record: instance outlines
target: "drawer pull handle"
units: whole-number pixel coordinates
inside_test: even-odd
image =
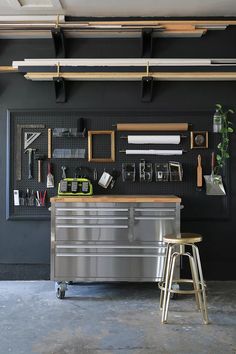
[[[94,225],[87,225],[79,224],[77,225],[56,225],[56,228],[75,228],[80,229],[84,228],[89,229],[99,229],[103,228],[120,229],[128,229],[128,226],[126,225]]]
[[[138,220],[175,220],[175,218],[173,217],[154,217],[156,216],[151,217],[147,216],[148,217],[143,216],[141,217],[136,217],[133,219]]]
[[[69,253],[71,254],[65,253],[59,253],[61,254],[57,254],[56,257],[133,257],[150,258],[150,257],[155,258],[164,257],[164,255],[160,254],[155,255],[151,254],[142,255],[140,254],[85,254]]]
[[[119,211],[124,211],[128,212],[128,209],[124,208],[114,208],[116,209],[112,208],[60,208],[56,209],[57,214],[58,213],[62,211],[79,211],[77,212],[84,211],[98,211],[100,212],[105,211],[105,212],[109,211],[113,212],[114,210],[114,212]]]
[[[129,246],[103,245],[63,245],[57,245],[56,248],[59,249],[65,249],[63,248],[72,249],[112,249],[161,249],[166,249],[166,247],[164,246]]]
[[[143,212],[141,211],[148,212],[152,212],[154,211],[157,212],[155,211],[160,212],[174,212],[177,210],[173,208],[135,208],[135,213],[136,211],[139,212]]]
[[[113,216],[115,217],[99,216],[94,216],[89,217],[81,216],[57,216],[56,220],[58,221],[59,220],[128,220],[128,217],[119,217]]]

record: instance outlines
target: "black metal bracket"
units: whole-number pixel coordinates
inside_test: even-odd
[[[152,57],[153,36],[153,29],[148,28],[150,29],[143,28],[142,30],[141,39],[141,57],[145,58],[149,58]]]
[[[57,103],[65,103],[66,101],[66,84],[64,78],[60,77],[55,77],[54,79],[53,77],[54,83],[54,84],[56,100]]]
[[[153,81],[154,83],[153,77],[147,76],[146,77],[142,77],[142,83],[141,81],[142,86],[141,95],[142,102],[150,102],[152,101],[153,91]]]
[[[54,45],[55,55],[56,58],[64,58],[66,57],[65,42],[65,38],[63,30],[59,27],[55,27],[57,28],[52,28],[51,31],[53,41]]]

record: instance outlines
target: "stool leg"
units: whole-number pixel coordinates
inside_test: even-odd
[[[169,304],[170,298],[170,291],[172,287],[173,277],[175,265],[176,259],[179,255],[178,253],[174,253],[171,255],[170,268],[170,275],[168,281],[168,287],[164,294],[164,299],[162,315],[162,323],[167,323],[168,313]]]
[[[206,324],[210,323],[209,322],[207,307],[206,295],[205,286],[205,282],[204,282],[202,270],[200,257],[198,247],[194,245],[194,246],[196,253],[197,261],[197,265],[199,273],[200,278],[201,290],[203,301],[203,315],[204,323]]]
[[[171,256],[172,248],[172,247],[169,243],[167,246],[165,261],[164,263],[163,274],[162,278],[164,282],[165,289],[166,289],[166,285],[167,281],[166,276],[169,272],[170,256]],[[160,308],[162,311],[163,305],[163,296],[165,291],[161,289],[160,298]]]
[[[164,285],[164,290],[162,296],[161,309],[165,308],[167,292],[168,284],[170,273],[170,266],[172,251],[174,247],[175,246],[170,244],[168,251],[167,259],[166,264],[165,272]]]
[[[193,285],[195,293],[195,296],[197,308],[199,310],[201,310],[200,301],[199,295],[200,296],[199,285],[199,278],[197,272],[197,268],[196,268],[195,272],[194,269],[192,262],[194,262],[196,267],[197,267],[197,265],[196,258],[194,256],[194,252],[192,248],[193,257],[189,254],[192,258],[193,258],[191,262],[190,260],[190,265],[193,282]]]
[[[203,304],[201,294],[201,290],[199,284],[199,280],[197,272],[197,264],[195,261],[193,256],[189,255],[190,266],[192,271],[193,286],[194,286],[196,302],[198,307],[202,312],[203,316]]]

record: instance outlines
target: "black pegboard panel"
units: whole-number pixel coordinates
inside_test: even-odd
[[[67,166],[67,177],[74,177],[76,168],[81,166],[98,169],[98,179],[104,170],[110,172],[114,169],[121,171],[122,162],[135,162],[138,173],[138,164],[141,158],[153,163],[157,162],[178,161],[182,163],[184,172],[183,182],[154,182],[150,183],[130,182],[123,182],[121,177],[119,177],[114,188],[106,190],[93,181],[93,175],[88,176],[92,180],[95,194],[115,194],[132,195],[136,194],[159,195],[177,195],[183,198],[184,209],[183,216],[188,219],[215,218],[219,219],[226,218],[229,212],[228,197],[206,196],[204,188],[199,192],[196,187],[196,174],[197,156],[200,152],[202,157],[203,173],[210,174],[210,154],[215,149],[219,136],[212,133],[212,118],[214,111],[198,111],[141,112],[133,111],[125,112],[75,111],[57,110],[53,111],[49,110],[16,111],[8,112],[8,178],[7,216],[11,219],[46,219],[50,217],[49,209],[49,198],[57,194],[57,186],[62,174],[61,166]],[[27,166],[28,161],[23,146],[24,131],[28,131],[32,129],[25,129],[22,133],[22,180],[17,182],[15,173],[16,159],[16,130],[17,124],[45,124],[45,129],[34,130],[42,132],[41,136],[32,143],[31,147],[37,149],[37,153],[47,156],[47,129],[58,127],[76,128],[78,120],[81,116],[85,119],[85,123],[88,130],[113,130],[117,123],[150,123],[155,122],[159,123],[184,122],[191,124],[191,130],[209,131],[209,149],[190,149],[190,132],[181,132],[187,137],[181,139],[181,144],[177,146],[171,145],[162,145],[162,149],[182,149],[187,152],[180,156],[148,156],[126,155],[118,151],[135,148],[137,146],[128,144],[126,139],[121,139],[121,136],[127,136],[128,132],[116,132],[116,161],[112,163],[96,163],[87,161],[87,138],[74,137],[52,138],[52,150],[62,148],[75,149],[86,148],[86,159],[66,159],[52,158],[53,172],[55,180],[55,188],[47,190],[48,203],[46,207],[13,207],[13,189],[26,190],[26,189],[42,191],[46,189],[47,159],[43,162],[43,178],[42,183],[37,183],[37,162],[34,163],[34,178],[29,181]],[[103,144],[99,136],[99,143],[94,139],[96,146],[96,156],[109,156],[110,146],[105,138]],[[224,179],[228,195],[229,192],[229,180],[227,170]],[[152,149],[157,147],[153,145],[142,145],[141,149]],[[156,134],[168,134],[168,132],[159,132]],[[150,135],[154,132],[145,132],[144,134]],[[132,134],[142,134],[141,132],[132,132]]]

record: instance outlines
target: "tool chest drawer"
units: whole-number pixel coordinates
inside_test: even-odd
[[[163,236],[167,234],[174,233],[176,228],[176,209],[173,207],[158,207],[156,206],[152,207],[148,206],[142,206],[134,208],[134,230],[135,240],[150,241],[162,241]]]
[[[128,242],[129,233],[128,232],[129,230],[127,225],[73,225],[73,227],[68,227],[64,225],[61,227],[56,227],[55,230],[56,230],[55,237],[56,241],[84,241],[89,242],[104,241],[119,242],[121,241],[125,243]]]
[[[80,241],[95,242],[99,240],[102,241],[113,241],[122,240],[127,243],[128,239],[129,219],[130,221],[129,209],[126,207],[112,204],[100,205],[87,203],[86,205],[82,204],[77,205],[73,204],[68,207],[68,205],[60,205],[60,207],[56,208],[55,217],[55,236],[56,240]]]
[[[60,280],[84,281],[89,280],[113,280],[120,281],[124,280],[137,281],[143,280],[156,281],[161,278],[164,261],[164,257],[158,257],[158,268],[156,265],[157,261],[157,257],[141,257],[135,254],[133,257],[122,255],[124,256],[108,256],[93,254],[89,255],[66,256],[60,257],[56,257],[55,264],[55,277]]]

